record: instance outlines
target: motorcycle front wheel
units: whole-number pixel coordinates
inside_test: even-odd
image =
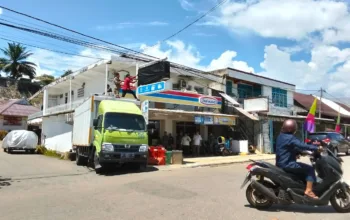
[[[268,198],[254,189],[251,185],[250,183],[246,190],[246,197],[250,205],[255,208],[260,210],[264,210],[269,208],[273,205],[273,201],[272,201]],[[266,186],[266,182],[262,183]],[[267,187],[269,187],[268,185]]]
[[[350,211],[350,189],[346,189],[348,190],[345,192],[342,191],[344,190],[338,189],[332,196],[330,200],[330,202],[333,208],[339,213],[349,213]]]

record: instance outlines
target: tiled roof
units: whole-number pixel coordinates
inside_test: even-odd
[[[0,113],[1,115],[16,116],[20,116],[25,117],[41,110],[37,108],[30,105],[18,104],[21,100],[19,99],[13,99],[11,100],[4,100],[0,101]]]
[[[310,109],[315,98],[314,96],[300,93],[294,92],[294,100],[301,105],[306,109]],[[326,116],[336,117],[338,116],[338,112],[334,110],[324,103],[322,103],[321,109],[322,115],[328,115]],[[317,100],[317,107],[318,105],[316,112],[320,111],[319,110],[320,102],[321,101]],[[349,118],[345,115],[340,115],[343,117]]]

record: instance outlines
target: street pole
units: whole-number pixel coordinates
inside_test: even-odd
[[[319,113],[319,118],[321,118],[322,104],[323,90],[322,86],[320,92],[320,98]]]

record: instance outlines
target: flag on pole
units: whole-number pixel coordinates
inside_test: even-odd
[[[338,116],[336,125],[335,130],[336,132],[340,133],[341,132],[340,121],[340,112],[338,112]]]
[[[316,97],[311,107],[304,123],[304,129],[309,132],[312,133],[315,131],[315,117],[317,105],[317,100]]]

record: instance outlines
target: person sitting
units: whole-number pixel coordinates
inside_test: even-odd
[[[295,120],[289,119],[284,121],[281,132],[277,138],[276,145],[276,166],[277,166],[287,172],[297,175],[301,175],[306,177],[306,188],[304,194],[311,198],[318,199],[318,197],[314,194],[312,186],[316,179],[315,171],[313,167],[307,164],[296,162],[299,152],[308,150],[311,151],[322,151],[322,147],[320,146],[309,145],[302,142],[295,137],[295,134],[297,130],[297,124]]]

